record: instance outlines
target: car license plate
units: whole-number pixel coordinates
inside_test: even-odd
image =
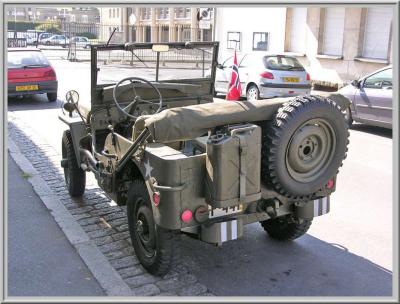
[[[283,80],[286,82],[297,83],[299,82],[299,78],[297,77],[283,77]]]
[[[31,91],[38,90],[38,85],[26,85],[22,86],[16,86],[16,91]]]
[[[211,208],[213,207],[209,206],[209,218],[215,218],[233,214],[239,213],[243,211],[243,205],[241,204],[237,206],[228,207],[224,208]]]

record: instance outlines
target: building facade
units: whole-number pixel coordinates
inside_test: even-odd
[[[66,22],[89,23],[99,23],[99,12],[98,8],[88,7],[32,7],[14,6],[16,7],[7,7],[7,17],[8,21],[23,21],[30,22],[34,21],[39,22],[47,22],[58,21],[62,20]]]
[[[200,28],[197,16],[200,8],[176,7],[100,7],[101,33],[100,40],[107,41],[115,27],[117,32],[114,34],[113,41],[126,42],[165,42],[188,41],[211,41],[213,28],[213,10],[208,18],[209,22],[207,28]],[[132,20],[136,21],[132,24]]]
[[[342,85],[389,64],[392,62],[392,28],[393,6],[359,7],[308,7],[278,8],[274,7],[248,8],[218,8],[216,15],[216,30],[215,39],[220,41],[220,60],[229,56],[236,48],[238,53],[245,53],[255,51],[259,51],[290,54],[295,56],[304,64],[315,84],[337,87]]]

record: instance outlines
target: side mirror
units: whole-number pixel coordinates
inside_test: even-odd
[[[216,66],[218,69],[224,69],[224,66],[223,65],[218,63]]]
[[[65,96],[66,101],[63,105],[63,109],[69,112],[69,116],[72,117],[72,112],[77,109],[79,99],[79,95],[77,91],[73,90],[71,90],[66,93],[66,98]]]
[[[353,80],[351,83],[351,85],[357,88],[360,88],[360,81],[356,80]]]

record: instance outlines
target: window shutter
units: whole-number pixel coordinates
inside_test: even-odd
[[[290,39],[290,46],[289,51],[297,53],[305,53],[306,47],[306,34],[307,12],[307,8],[292,8],[292,21]]]
[[[343,41],[344,28],[345,12],[345,8],[326,8],[325,21],[324,33],[323,44],[323,54],[330,55],[335,55],[339,56],[342,55]]]
[[[362,56],[367,58],[382,59],[387,59],[388,55],[390,32],[391,20],[392,22],[393,9],[385,7],[379,7],[375,8],[368,8],[367,12],[365,28],[364,39],[364,43]]]

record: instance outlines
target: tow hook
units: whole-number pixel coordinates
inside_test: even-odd
[[[62,159],[60,163],[62,168],[68,168],[68,159]]]

